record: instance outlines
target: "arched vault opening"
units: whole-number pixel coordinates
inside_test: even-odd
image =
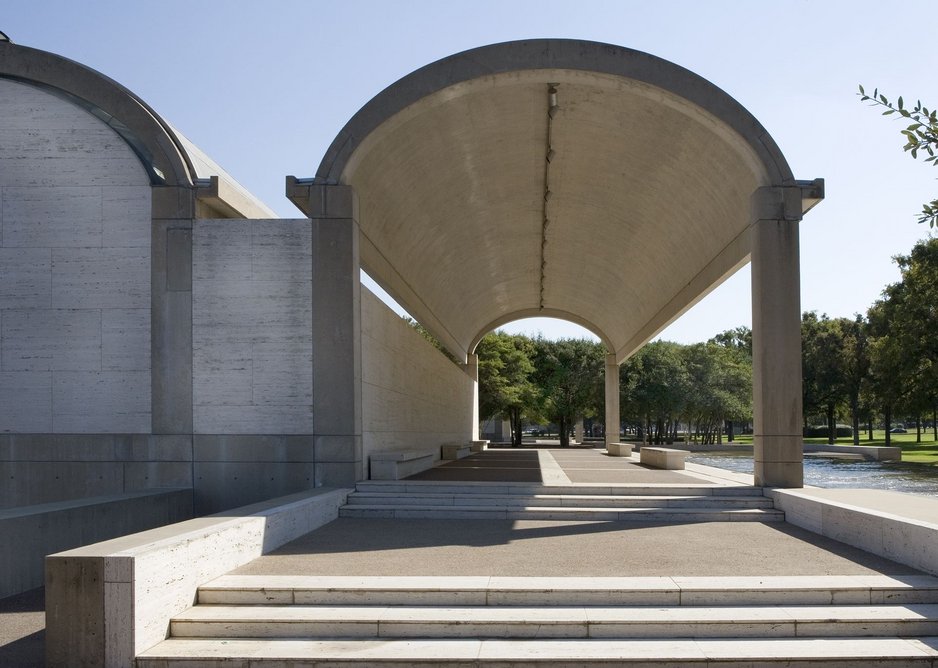
[[[379,93],[346,124],[326,153],[313,180],[288,179],[288,195],[311,217],[329,217],[330,200],[344,200],[356,229],[360,265],[459,359],[468,360],[481,335],[499,324],[522,316],[560,314],[595,331],[609,348],[608,365],[620,363],[745,263],[753,261],[756,481],[783,486],[801,486],[801,412],[797,224],[804,212],[823,197],[823,182],[795,181],[782,152],[759,122],[728,94],[690,71],[645,53],[611,45],[571,40],[534,40],[499,44],[456,54],[418,70]]]

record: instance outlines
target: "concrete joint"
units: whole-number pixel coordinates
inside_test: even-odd
[[[151,215],[153,219],[191,219],[195,217],[195,206],[196,194],[195,189],[187,186],[152,186],[152,206]]]
[[[801,220],[803,216],[802,197],[802,190],[798,185],[793,186],[767,186],[756,189],[752,195],[750,202],[752,222],[763,220],[785,221],[796,222]]]
[[[298,179],[289,175],[286,179],[286,196],[311,219],[347,219],[358,220],[358,198],[352,186],[322,184],[312,183],[307,180]]]

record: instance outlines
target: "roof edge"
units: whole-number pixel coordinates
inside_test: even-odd
[[[453,85],[489,75],[523,70],[560,69],[590,71],[639,81],[669,92],[692,103],[711,114],[737,133],[750,145],[763,164],[772,185],[787,185],[795,179],[782,152],[767,131],[750,112],[727,93],[702,77],[674,63],[644,52],[606,43],[569,39],[536,39],[498,43],[457,53],[420,68],[387,87],[362,107],[341,130],[326,152],[316,173],[316,180],[323,183],[339,183],[347,162],[366,137],[385,121],[421,99]]]

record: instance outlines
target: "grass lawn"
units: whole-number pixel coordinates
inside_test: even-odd
[[[891,447],[901,447],[903,452],[902,457],[903,462],[923,463],[938,466],[938,441],[934,440],[932,430],[923,430],[921,443],[916,443],[916,436],[914,428],[907,433],[903,434],[891,434]],[[861,434],[860,445],[885,446],[885,430],[873,430],[873,440],[868,440],[868,435],[865,431]],[[841,437],[835,440],[835,445],[853,445],[852,437]],[[827,444],[827,438],[806,438],[804,442],[815,444]],[[740,443],[752,444],[752,435],[736,436],[736,441]]]

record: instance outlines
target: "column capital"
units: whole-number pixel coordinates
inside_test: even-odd
[[[794,186],[766,186],[758,188],[754,191],[750,199],[751,224],[761,220],[786,221],[797,222],[803,218],[802,197],[802,191],[800,187]]]
[[[466,363],[460,364],[460,368],[474,381],[478,382],[478,356],[473,353],[468,354]]]
[[[353,187],[347,185],[315,183],[312,179],[299,179],[294,176],[286,176],[286,196],[305,214],[312,219],[347,219],[358,220],[358,197]]]
[[[196,203],[196,192],[194,188],[187,186],[153,186],[151,192],[152,196],[151,215],[152,219],[179,220],[190,220],[195,217]]]

